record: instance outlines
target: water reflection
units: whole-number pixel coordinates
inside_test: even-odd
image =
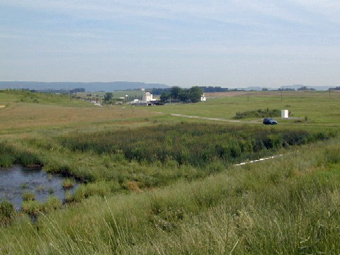
[[[17,210],[21,210],[22,198],[22,194],[29,192],[34,193],[36,200],[45,202],[50,194],[63,200],[65,199],[65,191],[62,186],[64,178],[58,175],[52,175],[45,172],[40,169],[30,169],[17,165],[7,168],[0,168],[0,201],[6,200],[12,203]],[[72,188],[67,190],[72,193],[77,186],[77,184]]]

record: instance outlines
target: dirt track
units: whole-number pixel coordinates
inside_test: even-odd
[[[209,120],[216,121],[220,121],[232,123],[255,123],[262,124],[262,122],[254,121],[246,121],[234,120],[230,120],[218,118],[203,117],[199,116],[195,116],[179,114],[171,114],[171,116],[180,117],[191,118],[198,119]]]

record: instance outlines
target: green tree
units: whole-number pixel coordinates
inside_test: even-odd
[[[113,93],[109,92],[107,92],[104,96],[104,101],[105,103],[109,103],[112,102],[113,97]]]
[[[165,92],[162,92],[161,96],[160,97],[161,102],[165,102],[170,98],[170,94]]]
[[[179,99],[179,95],[181,94],[182,90],[180,87],[176,86],[174,87],[172,87],[170,91],[170,97],[173,99]]]
[[[195,103],[201,101],[201,97],[203,93],[202,92],[201,88],[200,88],[196,86],[193,86],[195,87],[190,88],[188,92],[188,97],[191,102]]]
[[[185,90],[180,91],[178,98],[179,100],[183,102],[187,102],[190,101],[190,97],[188,89],[183,89]]]

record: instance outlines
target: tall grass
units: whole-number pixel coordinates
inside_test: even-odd
[[[0,140],[0,167],[8,167],[13,165],[14,164],[20,164],[29,167],[34,167],[41,166],[42,164],[41,160],[39,158],[32,150],[33,149],[25,149],[20,146],[19,147],[15,146],[13,146],[14,144],[12,143],[3,141],[2,143]]]
[[[8,165],[16,163],[28,166],[43,166],[43,169],[49,172],[75,178],[86,183],[98,182],[81,188],[73,197],[69,197],[68,201],[77,201],[92,195],[106,195],[114,191],[147,189],[167,185],[179,179],[192,180],[205,177],[222,171],[231,164],[258,158],[292,146],[300,145],[319,140],[328,139],[329,135],[322,133],[310,133],[302,131],[277,130],[273,128],[267,128],[218,125],[198,123],[183,123],[174,125],[162,125],[124,130],[93,132],[95,133],[76,133],[45,139],[27,139],[13,143],[4,143],[0,149],[6,157],[0,156],[0,165]],[[72,185],[65,180],[63,185],[66,187]]]
[[[181,181],[168,187],[148,191],[141,194],[118,195],[111,197],[92,197],[75,206],[68,207],[64,210],[41,216],[35,225],[24,219],[0,231],[0,245],[2,252],[10,254],[52,254],[56,253],[71,254],[246,254],[338,254],[340,250],[338,243],[338,233],[340,225],[340,214],[338,208],[340,204],[340,181],[339,177],[340,168],[336,153],[329,159],[328,152],[338,150],[340,144],[338,140],[305,146],[282,158],[250,165],[229,168],[227,172],[192,182]],[[330,166],[338,171],[329,172]]]
[[[235,116],[233,118],[235,119],[251,118],[255,118],[274,117],[280,117],[281,112],[277,109],[270,110],[269,108],[263,110],[261,109],[256,110],[241,112],[237,112]]]
[[[258,128],[251,127],[232,126],[205,124],[184,123],[175,125],[160,125],[152,127],[146,127],[138,129],[114,131],[115,132],[103,132],[88,134],[81,134],[69,135],[60,139],[63,146],[69,148],[74,151],[82,151],[80,152],[92,151],[98,154],[108,153],[121,154],[128,160],[135,160],[139,162],[153,162],[158,161],[165,163],[170,160],[175,160],[179,165],[186,164],[196,166],[203,166],[209,163],[220,160],[233,163],[237,160],[241,160],[253,157],[258,157],[261,152],[272,149],[278,149],[284,147],[303,144],[320,139],[325,139],[327,135],[321,134],[311,134],[304,131],[295,131]]]

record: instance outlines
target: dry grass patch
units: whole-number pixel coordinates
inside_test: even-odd
[[[91,124],[103,122],[111,122],[137,118],[145,118],[157,114],[145,111],[141,109],[116,107],[93,108],[89,107],[84,108],[78,107],[65,107],[54,105],[24,104],[15,104],[5,109],[7,110],[0,112],[0,117],[2,120],[0,124],[0,130],[8,129],[27,128],[38,127],[59,126],[77,124],[84,124],[86,123]]]
[[[141,193],[144,191],[140,189],[138,182],[134,181],[129,181],[127,184],[128,189],[131,191],[138,192],[136,193]]]

